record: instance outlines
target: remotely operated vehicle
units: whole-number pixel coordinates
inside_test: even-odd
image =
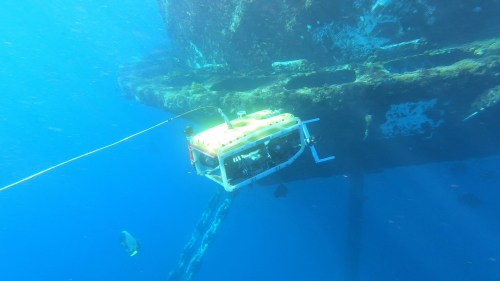
[[[238,112],[238,118],[230,121],[221,113],[227,122],[194,135],[192,127],[188,126],[185,131],[191,162],[198,175],[202,175],[223,186],[226,191],[230,192],[245,186],[286,167],[296,160],[304,150],[306,146],[310,148],[316,163],[334,159],[335,157],[328,157],[320,160],[313,145],[320,139],[309,134],[306,124],[312,122],[320,120],[318,119],[303,121],[291,114],[278,111],[263,110],[248,115],[243,111]]]

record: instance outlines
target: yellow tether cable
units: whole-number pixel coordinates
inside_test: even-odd
[[[87,153],[71,159],[49,168],[30,176],[14,183],[6,186],[0,189],[2,191],[21,183],[40,175],[44,173],[66,164],[94,153],[108,148],[125,141],[146,132],[167,123],[173,120],[196,111],[209,108],[213,108],[217,109],[221,112],[217,107],[213,106],[205,106],[207,107],[202,107],[183,113],[149,128],[127,137],[121,140],[111,144]]]

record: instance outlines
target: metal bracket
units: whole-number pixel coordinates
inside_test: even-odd
[[[313,155],[315,162],[318,163],[334,159],[336,158],[334,156],[328,157],[321,159],[320,160],[315,149],[314,145],[310,144],[309,146]],[[307,142],[311,137],[306,126],[306,123],[309,123],[321,120],[318,118],[314,119],[313,119],[306,121],[302,121],[302,128]]]

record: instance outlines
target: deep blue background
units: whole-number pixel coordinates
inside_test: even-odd
[[[214,183],[191,174],[183,133],[184,127],[191,123],[180,119],[109,149],[69,164],[0,193],[0,281],[65,280],[166,280],[215,188]],[[168,43],[154,0],[90,1],[63,0],[25,1],[2,0],[0,9],[0,186],[4,186],[66,160],[116,141],[172,117],[166,113],[122,98],[115,82],[119,65],[135,56]],[[387,170],[383,174],[366,175],[360,274],[362,280],[497,280],[500,275],[500,184],[480,176],[487,170],[500,171],[500,157],[468,161],[466,175],[454,175],[450,172],[453,162]],[[345,280],[345,252],[349,180],[347,176],[290,183],[288,198],[278,200],[273,197],[274,187],[256,187],[240,192],[195,280]],[[140,241],[143,250],[131,258],[118,243],[119,233],[126,229]],[[470,191],[485,202],[480,208],[461,206],[455,198]]]

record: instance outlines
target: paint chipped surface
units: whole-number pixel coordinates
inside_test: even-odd
[[[425,133],[429,128],[433,129],[439,127],[442,122],[442,119],[434,120],[428,117],[425,113],[431,110],[434,110],[434,106],[436,105],[437,99],[433,99],[428,101],[421,101],[416,103],[412,102],[404,103],[396,105],[391,105],[390,110],[386,112],[387,121],[383,124],[380,127],[385,137],[408,136]]]

